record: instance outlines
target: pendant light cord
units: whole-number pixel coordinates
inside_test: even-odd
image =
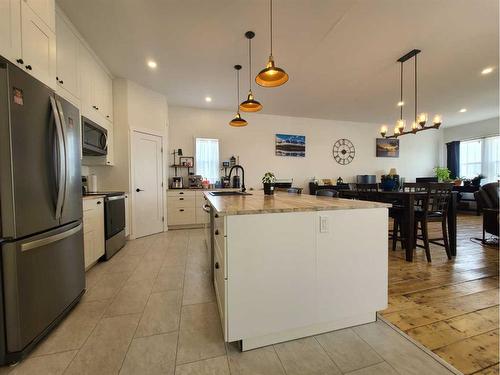
[[[251,38],[249,38],[249,89],[251,93],[252,87],[252,62],[251,45]]]
[[[237,111],[239,114],[239,69],[237,69]]]
[[[414,78],[414,86],[415,94],[414,92],[415,97],[414,110],[414,115],[415,123],[417,120],[417,99],[418,101],[417,94],[417,84],[418,86],[417,79],[417,56],[416,54],[414,58],[415,60],[415,65]]]
[[[403,64],[405,63],[401,62],[400,81],[400,120],[404,119],[403,118]]]
[[[271,57],[273,54],[273,0],[270,0],[270,43]]]

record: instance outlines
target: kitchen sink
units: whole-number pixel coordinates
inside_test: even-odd
[[[237,196],[252,195],[252,194],[244,192],[238,191],[213,191],[208,193],[213,196]]]

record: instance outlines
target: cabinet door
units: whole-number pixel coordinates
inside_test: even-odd
[[[21,43],[21,4],[20,0],[0,0],[0,54],[14,63],[19,63],[16,61],[22,58]]]
[[[57,84],[62,88],[77,98],[80,97],[79,91],[78,68],[78,55],[79,41],[66,22],[60,15],[57,15],[56,20],[57,50]]]
[[[22,44],[22,58],[24,61],[25,67],[30,74],[45,84],[55,89],[56,85],[55,76],[56,78],[56,41],[55,34],[33,11],[25,2],[22,2],[21,8]]]
[[[113,107],[112,86],[112,80],[106,73],[105,75],[104,92],[104,96],[103,101],[104,99],[103,109],[104,107],[103,114],[107,121],[113,122]]]
[[[99,199],[96,203],[97,208],[96,211],[96,244],[94,256],[96,260],[100,258],[105,252],[105,240],[104,217],[104,199]]]
[[[43,22],[53,31],[55,31],[55,0],[23,0]]]
[[[92,57],[90,53],[84,45],[80,44],[79,47],[79,81],[81,104],[82,105],[81,110],[83,115],[87,117],[91,117],[94,113],[93,93],[94,91],[93,83],[94,81],[94,71],[93,66],[94,62]]]

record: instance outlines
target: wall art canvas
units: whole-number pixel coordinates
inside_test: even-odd
[[[305,136],[299,135],[276,134],[275,145],[275,150],[276,156],[305,157],[305,151],[306,141]]]
[[[399,157],[399,139],[394,139],[376,138],[376,156],[379,157],[395,157],[395,158]]]

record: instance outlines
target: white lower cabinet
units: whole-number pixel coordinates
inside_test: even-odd
[[[204,191],[198,191],[186,189],[170,189],[167,194],[167,201],[168,205],[167,214],[167,223],[171,226],[191,225],[204,226],[209,222],[209,212],[204,211],[203,207],[206,202],[204,195]]]
[[[84,249],[85,270],[89,268],[96,263],[99,258],[104,255],[105,249],[104,218],[104,198],[96,198],[92,199],[84,199],[83,204]]]

